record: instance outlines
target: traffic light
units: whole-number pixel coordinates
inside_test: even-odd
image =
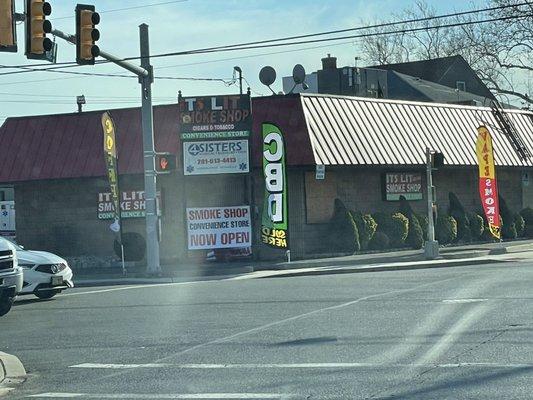
[[[96,26],[100,21],[100,16],[95,10],[95,6],[79,4],[76,7],[76,62],[81,65],[93,65],[95,62],[95,58],[99,56],[100,50],[96,43],[100,39],[100,34]]]
[[[51,14],[52,10],[51,4],[43,0],[26,0],[26,56],[30,59],[46,59],[46,54],[45,53],[52,50],[53,46],[53,42],[45,35],[52,32],[52,23],[45,18]]]
[[[432,154],[431,163],[432,161],[432,167],[436,169],[440,168],[444,166],[444,162],[445,158],[443,154],[444,153],[436,152]]]
[[[17,52],[16,33],[14,16],[15,12],[14,5],[14,0],[0,0],[0,52]]]
[[[176,155],[169,153],[156,153],[156,164],[155,169],[158,174],[166,174],[170,173],[176,169]]]

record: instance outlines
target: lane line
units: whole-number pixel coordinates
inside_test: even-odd
[[[103,289],[81,292],[77,292],[61,294],[59,297],[76,296],[92,294],[97,294],[118,291],[130,290],[134,289],[153,288],[171,286],[189,285],[196,284],[211,282],[217,282],[230,280],[226,278],[218,280],[206,280],[183,282],[166,283],[156,284],[147,284],[130,286],[116,287],[108,289]]]
[[[161,358],[154,360],[153,363],[160,363],[178,356],[209,346],[225,342],[244,336],[294,321],[318,314],[323,312],[335,310],[347,307],[372,298],[376,298],[394,294],[405,293],[417,290],[424,287],[430,286],[457,279],[464,279],[464,275],[460,276],[455,276],[414,286],[409,288],[394,290],[375,294],[363,297],[333,306],[322,308],[283,319],[259,326],[230,335],[202,343]],[[117,372],[105,376],[99,379],[106,379],[116,377],[127,373],[127,369],[123,371]]]
[[[291,395],[271,393],[204,393],[182,394],[140,394],[136,393],[126,394],[127,393],[108,394],[74,393],[47,392],[49,393],[44,393],[26,396],[29,398],[56,398],[60,399],[67,398],[105,399],[190,399],[188,400],[197,399],[234,399],[232,400],[261,399],[265,400],[272,399],[287,399]]]
[[[152,363],[144,364],[109,364],[87,363],[79,364],[70,366],[69,368],[94,369],[115,369],[162,368],[224,370],[225,369],[347,369],[370,368],[425,368],[429,367],[448,368],[499,368],[504,369],[533,368],[533,363],[513,363],[507,364],[501,363],[479,362],[460,362],[462,363],[427,364],[413,363],[415,364],[360,363],[299,363],[287,364],[283,363],[263,364],[176,364],[163,363],[157,364]]]

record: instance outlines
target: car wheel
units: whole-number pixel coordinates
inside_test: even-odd
[[[39,298],[40,299],[49,299],[55,296],[58,292],[56,291],[37,291],[39,292],[34,292],[35,296]]]
[[[10,311],[11,308],[13,303],[13,299],[12,298],[2,299],[0,297],[0,316],[2,316],[6,314]]]

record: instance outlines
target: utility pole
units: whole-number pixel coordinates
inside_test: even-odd
[[[116,64],[138,76],[141,85],[142,109],[142,126],[145,194],[146,214],[146,236],[145,240],[146,246],[147,274],[157,274],[161,273],[159,250],[157,205],[156,194],[155,150],[154,145],[153,120],[152,93],[151,88],[153,81],[153,69],[150,63],[148,24],[139,25],[141,58],[141,67],[136,66],[113,55],[104,51],[100,50],[99,55],[103,58]],[[71,43],[76,43],[76,36],[67,34],[54,28],[52,34],[65,40]]]
[[[238,74],[239,78],[239,92],[241,96],[243,94],[243,90],[242,81],[243,81],[242,74],[242,69],[238,66],[234,66],[234,72],[235,70]]]
[[[147,273],[152,274],[159,274],[161,271],[160,263],[158,229],[157,190],[156,182],[154,136],[153,127],[152,87],[153,79],[153,69],[150,63],[149,36],[148,27],[147,23],[139,25],[140,39],[141,67],[148,72],[148,76],[139,76],[139,82],[141,83],[143,147],[144,163],[145,200],[146,208],[146,245]]]
[[[426,151],[426,165],[427,187],[427,195],[428,229],[428,239],[425,244],[424,254],[427,259],[436,259],[439,255],[439,245],[435,238],[435,228],[433,214],[434,194],[432,178],[432,162],[431,158],[432,152],[427,146]]]

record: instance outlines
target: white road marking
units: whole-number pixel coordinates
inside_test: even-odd
[[[206,280],[183,282],[168,283],[154,284],[148,284],[129,286],[113,287],[115,288],[93,290],[89,291],[80,292],[76,292],[61,294],[60,297],[73,296],[78,296],[82,295],[95,294],[118,291],[130,290],[134,289],[153,288],[169,286],[189,285],[210,282],[216,282],[223,281],[229,279],[221,279],[219,280]]]
[[[446,299],[442,301],[443,303],[452,304],[470,303],[483,302],[489,300],[487,299]]]
[[[423,364],[419,363],[415,364],[411,364],[369,363],[299,363],[287,364],[283,363],[263,364],[174,364],[164,363],[156,364],[152,363],[144,364],[109,364],[87,363],[79,364],[70,366],[69,368],[94,369],[125,369],[148,368],[166,368],[189,369],[346,369],[369,368],[425,368],[429,367],[448,368],[478,367],[483,368],[508,368],[512,369],[521,368],[533,368],[533,363],[512,363],[508,364],[500,363],[478,362],[463,362],[461,363],[429,364],[430,363]]]
[[[439,357],[451,347],[454,343],[467,328],[489,311],[489,307],[485,304],[481,304],[472,309],[456,322],[442,337],[435,345],[426,352],[426,354],[418,359],[417,363],[422,364],[431,363]]]
[[[196,399],[234,399],[232,400],[261,399],[265,400],[270,399],[285,399],[290,397],[290,395],[270,393],[204,393],[182,394],[139,394],[135,393],[129,394],[103,394],[81,393],[69,393],[52,392],[48,393],[44,393],[27,396],[27,398],[56,398],[60,399],[65,398],[107,399],[187,399],[191,400]]]

